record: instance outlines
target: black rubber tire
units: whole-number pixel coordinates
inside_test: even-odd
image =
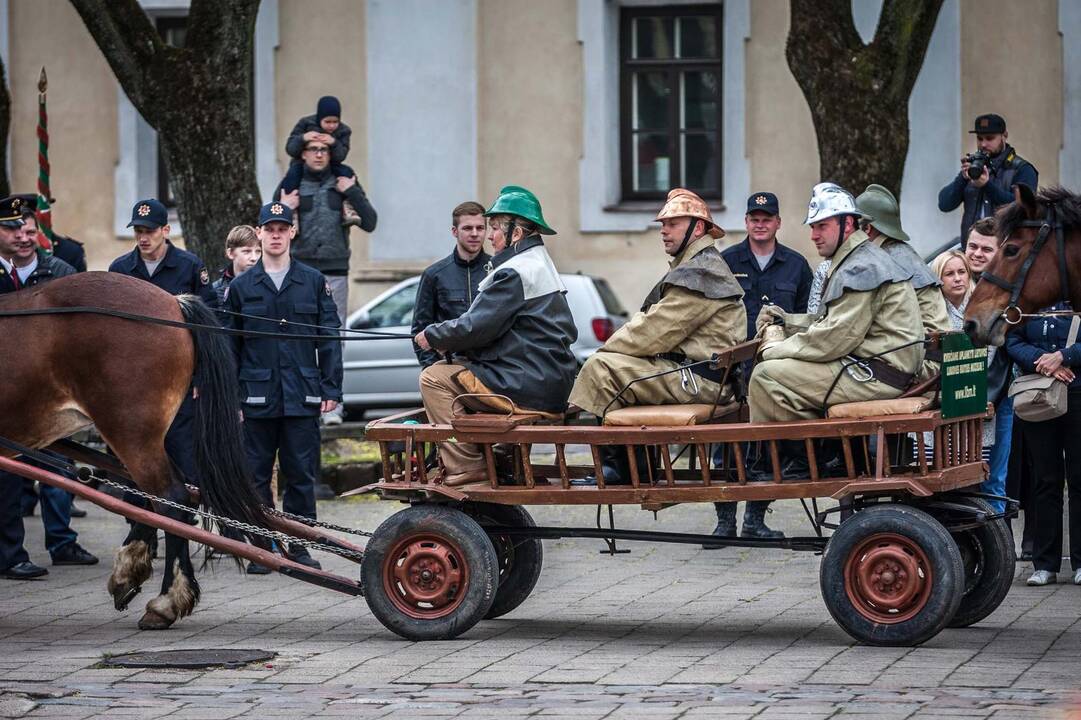
[[[499,581],[495,599],[485,618],[490,619],[500,617],[514,610],[528,598],[538,582],[543,564],[543,543],[539,538],[488,534],[497,552],[499,567]],[[520,506],[488,503],[468,503],[463,510],[476,520],[482,527],[496,525],[511,527],[535,527],[535,522],[526,509]]]
[[[843,522],[831,537],[824,552],[820,570],[820,585],[823,599],[833,618],[852,637],[865,644],[888,646],[913,646],[929,640],[944,628],[954,616],[961,601],[964,578],[964,570],[959,549],[945,527],[926,512],[903,504],[883,504],[859,511]],[[917,576],[921,579],[911,585],[925,588],[918,593],[923,599],[898,613],[913,615],[899,620],[889,619],[891,611],[886,604],[870,609],[866,598],[874,591],[851,579],[874,568],[870,558],[878,551],[878,538],[883,538],[881,545],[886,552],[918,564]],[[846,575],[850,578],[853,593],[863,599],[857,606],[846,584]],[[924,557],[921,561],[916,552],[922,553]]]
[[[949,623],[949,627],[955,628],[968,627],[984,619],[996,610],[1008,593],[1015,577],[1015,552],[1013,536],[1005,519],[999,518],[972,530],[951,533],[960,548],[965,574],[965,584],[959,608]],[[988,502],[980,498],[966,498],[960,502],[972,504],[989,513],[995,512]]]
[[[448,640],[460,636],[485,617],[496,595],[498,579],[498,564],[496,552],[489,538],[478,523],[460,510],[438,505],[422,504],[410,507],[387,518],[376,530],[366,548],[361,567],[361,581],[366,601],[373,614],[387,629],[408,640]],[[457,574],[463,582],[449,584],[447,593],[453,593],[454,598],[446,609],[427,607],[408,596],[408,591],[393,575],[395,567],[403,572],[407,568],[419,568],[420,556],[449,558],[444,565],[438,560],[425,560],[424,571],[437,565],[439,574]]]

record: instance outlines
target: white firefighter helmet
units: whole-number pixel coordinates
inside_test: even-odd
[[[840,215],[850,215],[867,219],[873,219],[858,210],[853,196],[843,188],[836,183],[818,183],[813,187],[808,209],[808,213],[804,224],[808,225]]]

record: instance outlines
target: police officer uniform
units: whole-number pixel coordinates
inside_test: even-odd
[[[215,307],[215,297],[206,267],[196,255],[176,247],[166,240],[167,250],[152,276],[149,272],[138,247],[114,260],[108,271],[132,276],[151,283],[173,295],[186,294],[198,294],[210,307]],[[189,391],[185,397],[165,437],[165,448],[169,457],[179,468],[189,483],[199,485],[194,460],[193,429],[194,408],[192,395]],[[151,198],[137,202],[134,206],[128,227],[160,228],[168,224],[168,211],[160,201]]]
[[[341,346],[336,334],[301,326],[279,324],[278,320],[337,328],[341,325],[327,279],[318,271],[293,259],[279,289],[261,261],[231,282],[225,295],[225,310],[274,320],[258,320],[228,314],[222,319],[227,328],[328,337],[321,342],[235,336],[233,342],[238,368],[248,458],[256,489],[267,505],[274,506],[269,484],[276,454],[285,488],[283,506],[285,511],[315,519],[315,488],[320,468],[320,436],[318,422],[322,400],[340,401],[343,372]],[[270,222],[292,223],[293,213],[288,206],[275,202],[264,205],[259,218],[260,227]],[[311,560],[305,551],[290,549],[290,553],[297,561]]]
[[[8,227],[13,229],[21,227],[23,223],[21,212],[21,200],[16,197],[8,197],[0,201],[0,226]],[[21,289],[22,285],[15,273],[12,263],[6,258],[0,256],[0,294],[10,292]]]
[[[51,250],[52,256],[60,259],[72,267],[75,272],[86,272],[87,268],[84,244],[70,237],[61,235],[54,230]],[[38,195],[34,193],[24,193],[16,196],[22,200],[24,208],[32,208],[36,207]],[[53,198],[49,198],[50,206],[57,201]]]

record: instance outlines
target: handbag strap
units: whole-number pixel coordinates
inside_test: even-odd
[[[1081,327],[1081,316],[1077,315],[1073,315],[1066,343],[1067,348],[1075,344],[1078,335],[1079,327]]]

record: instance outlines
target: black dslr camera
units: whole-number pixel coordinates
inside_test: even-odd
[[[972,180],[976,180],[980,178],[983,173],[984,168],[989,166],[991,158],[987,153],[977,150],[978,151],[966,155],[965,159],[969,164],[967,171],[968,177]]]

